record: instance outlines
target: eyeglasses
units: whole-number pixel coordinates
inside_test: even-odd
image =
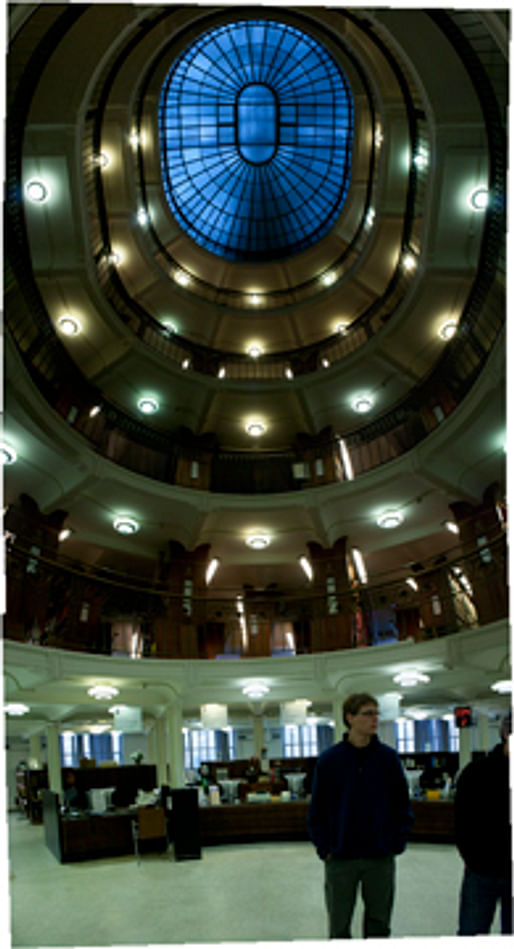
[[[357,713],[359,714],[366,717],[379,717],[379,714],[378,710],[369,710],[361,712]]]

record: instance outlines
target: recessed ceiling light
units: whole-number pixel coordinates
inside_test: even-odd
[[[30,711],[30,707],[22,703],[13,703],[7,703],[4,707],[4,711],[7,715],[14,716],[22,716]]]
[[[324,356],[321,360],[321,364],[323,368],[329,368],[330,365],[330,361],[325,357]]]
[[[459,534],[459,528],[457,524],[455,522],[447,520],[447,521],[443,522],[443,526],[449,531],[455,534]]]
[[[119,690],[115,687],[107,685],[95,685],[88,689],[88,695],[98,700],[109,700],[119,693]]]
[[[69,528],[64,528],[59,532],[58,537],[58,541],[61,542],[68,540],[72,533],[72,530]]]
[[[362,414],[366,413],[372,409],[373,405],[373,401],[371,397],[366,395],[359,395],[353,399],[352,404],[353,410],[357,412]]]
[[[17,454],[14,448],[13,448],[3,441],[0,445],[0,449],[2,462],[5,466],[6,465],[14,464],[17,459]]]
[[[133,149],[137,149],[137,148],[141,142],[141,139],[137,131],[133,130],[129,137],[129,143]]]
[[[438,330],[438,334],[442,339],[446,341],[452,338],[456,334],[458,326],[457,320],[452,319],[445,322],[440,326]]]
[[[337,279],[337,275],[335,271],[327,271],[321,275],[320,279],[324,286],[328,286],[332,285]]]
[[[417,581],[412,577],[407,577],[405,582],[414,590],[416,591],[419,589]]]
[[[89,412],[89,417],[93,418],[94,417],[101,412],[101,405],[96,405],[92,406]]]
[[[96,164],[103,168],[107,168],[110,165],[111,161],[110,155],[106,151],[101,151],[96,157],[95,155],[95,160]]]
[[[263,533],[257,533],[249,536],[246,540],[246,544],[252,548],[258,550],[263,549],[269,546],[270,542],[270,536]]]
[[[142,207],[137,210],[137,217],[138,223],[142,226],[146,226],[149,222],[149,216],[148,211]]]
[[[421,146],[414,158],[414,163],[420,171],[428,165],[428,153],[426,149]]]
[[[47,184],[42,179],[32,179],[25,185],[25,191],[26,195],[31,202],[41,204],[46,202],[50,196],[50,190]]]
[[[191,364],[191,361],[189,357],[185,357],[182,361],[181,365],[182,369],[186,370],[190,368]]]
[[[470,193],[468,199],[468,203],[472,210],[477,212],[485,210],[489,201],[489,194],[488,189],[484,186],[479,186]]]
[[[288,366],[288,367],[285,368],[284,373],[286,378],[290,380],[294,379],[294,373],[292,368]]]
[[[81,331],[81,325],[78,319],[71,315],[67,314],[60,317],[57,322],[60,330],[64,335],[71,336],[78,335]]]
[[[118,516],[113,522],[114,529],[123,534],[129,535],[135,533],[139,530],[139,523],[134,519],[128,516]]]
[[[174,273],[174,278],[177,283],[182,286],[187,286],[191,281],[191,276],[186,271],[178,269]]]
[[[410,253],[406,253],[402,259],[402,265],[404,270],[409,271],[413,270],[416,266],[416,259],[414,255]]]
[[[138,407],[141,412],[145,414],[152,414],[156,413],[159,409],[159,403],[155,398],[151,397],[142,397],[138,402]]]
[[[392,529],[401,525],[403,521],[403,515],[397,511],[386,511],[377,517],[377,525],[385,529]]]
[[[253,305],[259,305],[262,301],[263,298],[262,295],[256,293],[252,293],[248,295],[248,302]]]
[[[340,335],[344,335],[348,332],[349,324],[344,322],[338,322],[336,325],[335,329]]]
[[[226,374],[226,367],[224,366],[220,366],[217,374],[218,378],[225,378]]]
[[[164,320],[161,325],[168,335],[172,335],[177,332],[176,325],[172,321],[168,320]]]
[[[122,260],[122,256],[119,251],[111,250],[113,251],[108,252],[106,256],[107,262],[114,266],[117,266],[121,264]]]
[[[253,343],[248,346],[247,351],[247,355],[255,359],[259,358],[263,353],[263,348],[257,343]]]
[[[246,426],[246,432],[253,437],[259,437],[263,435],[266,431],[266,425],[260,421],[254,420],[249,422]]]

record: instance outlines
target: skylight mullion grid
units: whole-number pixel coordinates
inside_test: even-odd
[[[353,103],[347,81],[329,53],[316,40],[290,26],[275,21],[248,20],[212,29],[189,46],[169,73],[162,90],[159,111],[159,128],[164,189],[172,211],[194,240],[215,253],[233,260],[262,260],[287,256],[305,247],[325,234],[340,212],[348,190],[353,130]],[[239,95],[248,85],[263,86],[250,91],[238,109]],[[274,94],[275,108],[269,96],[269,89]]]

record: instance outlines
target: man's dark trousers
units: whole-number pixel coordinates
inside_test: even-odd
[[[325,862],[325,897],[329,921],[329,938],[351,938],[350,927],[360,882],[364,904],[363,937],[386,937],[390,935],[390,922],[394,896],[395,864],[394,855],[384,857],[342,859],[330,857]]]

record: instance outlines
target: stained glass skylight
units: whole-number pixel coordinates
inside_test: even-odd
[[[341,212],[349,188],[353,134],[353,98],[345,75],[328,50],[312,36],[282,22],[255,19],[233,22],[208,30],[186,48],[171,67],[162,88],[159,109],[159,129],[163,183],[168,203],[178,222],[199,245],[229,260],[264,261],[294,255],[325,235]]]

